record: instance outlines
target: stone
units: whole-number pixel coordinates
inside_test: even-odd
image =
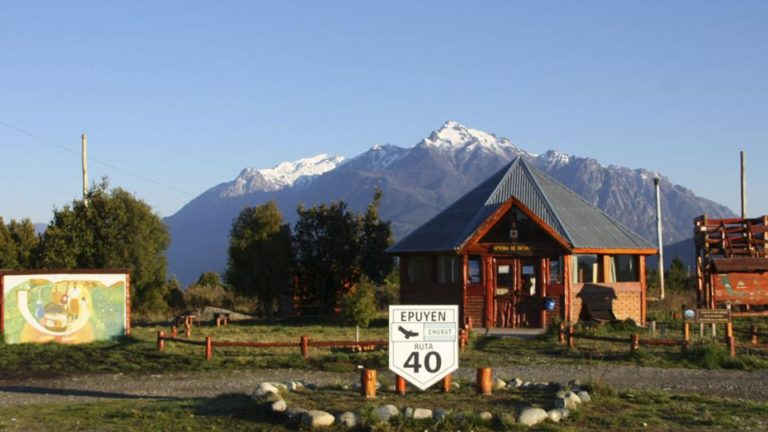
[[[418,420],[427,419],[432,418],[433,414],[432,410],[421,408],[416,408],[413,412],[413,419]]]
[[[561,391],[557,393],[554,403],[555,408],[563,408],[571,410],[575,410],[581,402],[581,399],[574,393],[570,391],[566,392]]]
[[[518,422],[527,426],[533,426],[542,422],[548,418],[548,412],[540,408],[532,407],[527,407],[522,410],[518,418]]]
[[[506,388],[507,387],[507,383],[503,380],[499,378],[496,378],[493,383],[493,389],[496,390],[502,390]]]
[[[279,399],[279,400],[273,403],[272,404],[270,408],[272,412],[285,412],[287,408],[287,404],[283,399]]]
[[[336,419],[338,423],[346,427],[355,427],[359,423],[358,416],[352,412],[348,411],[338,415],[337,419]]]
[[[411,407],[405,407],[403,410],[403,414],[404,418],[413,418],[414,414],[414,409]]]
[[[439,409],[434,410],[432,418],[436,421],[440,421],[443,420],[448,417],[448,416],[450,412],[448,410],[441,408],[437,408]]]
[[[384,405],[379,407],[375,409],[373,413],[375,418],[381,421],[385,422],[389,421],[390,418],[398,415],[399,411],[397,407],[393,405],[389,404],[390,405]]]
[[[280,399],[278,389],[270,383],[263,382],[263,383],[258,384],[251,397],[258,402],[274,402]]]
[[[306,409],[298,408],[287,408],[284,412],[286,416],[290,419],[298,418],[300,419],[305,412],[306,414],[307,410]]]
[[[519,388],[523,386],[524,382],[523,380],[517,377],[508,382],[507,384],[507,388],[511,388],[515,389]]]
[[[288,386],[286,384],[273,382],[274,383],[269,383],[271,384],[280,391],[286,391],[288,390]]]
[[[492,421],[493,417],[493,415],[492,413],[487,411],[480,412],[478,416],[481,421],[488,422]]]
[[[583,391],[583,390],[576,393],[582,403],[591,402],[591,398],[590,394],[586,391]]]
[[[583,385],[581,381],[577,379],[573,379],[568,382],[569,387],[580,387]]]
[[[288,391],[296,391],[304,388],[304,386],[301,382],[297,381],[287,381],[286,380],[285,385]]]
[[[560,415],[561,419],[565,419],[569,417],[570,415],[570,410],[563,408],[558,408],[560,409],[555,409],[555,411],[558,411]]]
[[[451,383],[451,387],[455,389],[460,389],[461,385],[457,382],[456,381],[452,381]]]
[[[525,381],[520,387],[524,389],[528,389],[529,388],[532,386],[531,382],[527,381]]]
[[[550,385],[548,382],[537,382],[533,385],[536,390],[545,390],[549,389]]]
[[[554,423],[558,423],[562,418],[562,414],[560,410],[558,409],[553,409],[549,411],[548,412],[548,419]]]
[[[313,428],[329,426],[333,424],[335,420],[334,416],[324,411],[318,410],[311,410],[302,414],[302,425]]]

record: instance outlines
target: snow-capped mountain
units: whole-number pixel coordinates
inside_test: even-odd
[[[245,168],[233,182],[225,184],[220,193],[221,197],[235,197],[259,191],[270,192],[292,187],[305,187],[316,177],[334,169],[344,162],[345,158],[341,156],[330,156],[326,154],[321,154],[313,157],[305,158],[290,162],[284,162],[267,169]]]
[[[382,218],[391,220],[395,238],[400,238],[450,204],[515,157],[520,155],[649,241],[655,243],[655,200],[653,178],[658,175],[647,170],[601,165],[596,159],[565,154],[552,150],[536,155],[519,148],[508,139],[449,121],[409,149],[391,145],[375,145],[360,155],[345,161],[342,157],[322,155],[281,164],[269,169],[245,169],[232,181],[212,188],[193,200],[175,214],[165,219],[171,231],[172,243],[168,252],[169,268],[184,284],[192,281],[205,271],[222,271],[225,266],[229,232],[232,222],[243,207],[258,205],[270,200],[277,202],[287,223],[295,223],[297,204],[311,205],[343,200],[354,210],[363,211],[369,202],[376,187],[383,189]],[[697,196],[691,191],[661,176],[662,208],[665,239],[668,244],[690,239],[692,218],[704,213],[717,217],[731,216],[733,212],[725,207]]]

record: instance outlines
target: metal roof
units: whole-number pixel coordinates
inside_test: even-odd
[[[389,253],[436,252],[457,251],[487,219],[503,204],[513,197],[567,241],[573,248],[606,249],[651,249],[655,247],[558,182],[541,171],[527,164],[522,157],[518,157],[451,205],[408,235],[389,249]]]

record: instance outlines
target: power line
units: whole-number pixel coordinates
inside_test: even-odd
[[[124,169],[115,165],[89,156],[87,159],[98,164],[152,184],[177,192],[189,197],[194,197],[194,195],[174,186],[168,185],[134,172]],[[0,125],[30,137],[64,151],[77,155],[79,152],[50,140],[39,136],[30,132],[0,120]]]

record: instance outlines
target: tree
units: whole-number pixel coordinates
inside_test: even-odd
[[[8,227],[11,237],[16,245],[16,255],[17,267],[23,269],[28,269],[35,268],[37,264],[37,250],[40,240],[30,219],[26,218],[19,222],[12,220]]]
[[[361,273],[358,260],[360,247],[358,218],[348,210],[345,202],[335,202],[328,206],[324,204],[306,209],[301,205],[297,210],[299,217],[295,227],[294,240],[296,255],[297,274],[299,281],[299,295],[305,300],[304,304],[318,307],[321,314],[329,315],[333,312],[342,296],[359,280]]]
[[[356,287],[343,297],[343,313],[345,320],[353,324],[358,328],[356,332],[356,340],[359,340],[359,327],[367,328],[376,315],[377,310],[376,303],[376,297],[374,284],[366,278],[363,277]]]
[[[87,196],[88,206],[81,200],[74,200],[71,205],[55,211],[53,219],[42,236],[40,265],[50,268],[131,268],[131,303],[134,310],[141,313],[157,312],[166,310],[166,264],[165,251],[171,241],[166,226],[147,204],[121,188],[110,189],[105,179],[101,184],[95,185]]]
[[[256,207],[243,209],[234,222],[232,227],[228,252],[228,265],[226,273],[226,280],[240,295],[255,296],[260,300],[264,314],[271,320],[278,295],[288,291],[292,275],[291,271],[293,258],[290,230],[289,226],[283,223],[283,217],[276,203],[271,201]]]
[[[16,245],[13,239],[10,231],[3,221],[2,217],[0,217],[0,269],[13,269],[17,268],[17,258]]]
[[[378,214],[383,194],[378,186],[362,220],[360,243],[360,267],[364,275],[377,285],[381,285],[393,269],[395,262],[394,257],[385,252],[392,245],[393,240],[390,222],[381,220]]]
[[[694,284],[694,279],[689,274],[689,272],[681,258],[677,256],[675,256],[670,265],[669,269],[665,274],[665,283],[670,291],[681,291],[689,288],[693,288]]]

